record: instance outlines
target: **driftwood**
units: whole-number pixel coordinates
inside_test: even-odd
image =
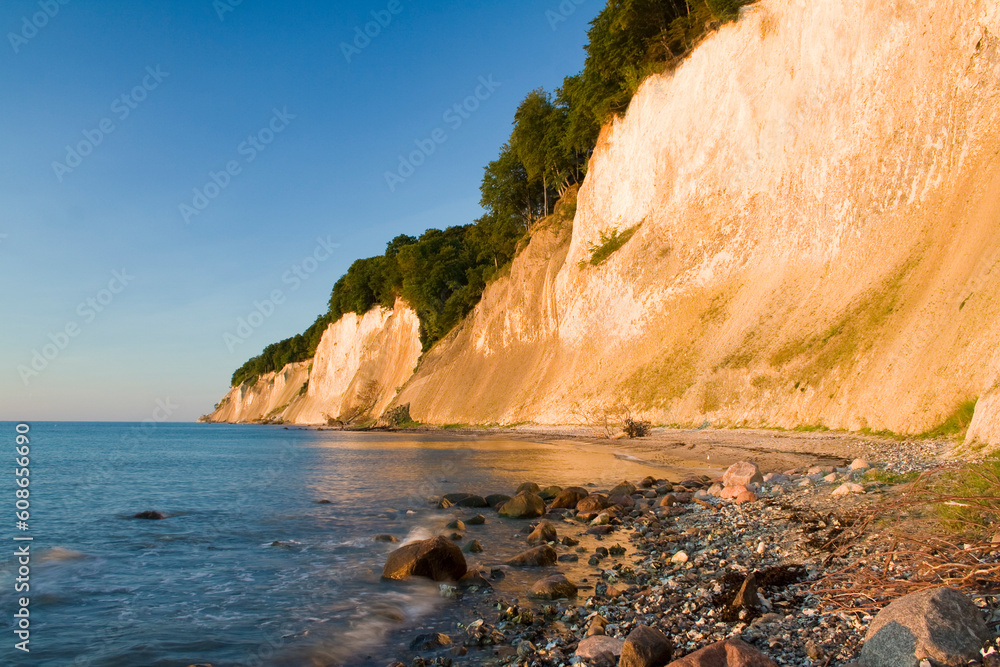
[[[946,585],[979,596],[1000,596],[1000,546],[982,537],[969,541],[947,531],[943,525],[926,522],[916,531],[902,522],[906,513],[917,511],[926,511],[943,504],[967,508],[1000,520],[1000,495],[963,496],[942,492],[946,485],[940,483],[943,475],[957,473],[977,475],[1000,494],[1000,477],[967,465],[951,464],[924,473],[907,488],[898,501],[869,511],[850,527],[824,546],[833,552],[826,560],[827,566],[838,558],[850,562],[846,567],[829,572],[812,586],[812,593],[820,597],[827,613],[874,614],[892,600],[907,594]],[[877,549],[873,529],[876,524],[889,526],[883,534],[889,545],[887,549]],[[983,523],[957,517],[950,522],[982,533],[987,528]]]

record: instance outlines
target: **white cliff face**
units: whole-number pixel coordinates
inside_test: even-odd
[[[259,421],[280,417],[293,402],[298,400],[301,391],[308,379],[308,362],[299,362],[285,366],[281,371],[264,374],[252,384],[246,383],[231,389],[212,414],[208,416],[208,421],[238,423]]]
[[[350,312],[330,326],[324,334],[315,355],[305,403],[291,415],[296,423],[325,423],[328,418],[343,419],[358,411],[376,416],[380,415],[416,368],[421,352],[419,316],[400,301],[393,310],[375,308],[361,316]]]
[[[1000,444],[993,356],[1000,327],[1000,0],[761,0],[701,44],[677,72],[646,81],[625,117],[604,130],[581,193],[572,231],[539,230],[528,249],[516,260],[510,276],[489,287],[481,304],[462,326],[430,352],[400,398],[415,419],[436,422],[573,422],[593,406],[628,406],[661,423],[792,426],[806,424],[919,433],[943,421],[962,402],[982,395],[969,437]],[[589,265],[592,250],[607,234],[634,228],[634,237],[599,267]]]
[[[325,330],[313,361],[290,364],[280,371],[263,375],[254,383],[234,387],[206,420],[218,422],[243,422],[276,421],[300,424],[325,424],[330,419],[347,419],[368,415],[378,417],[414,371],[421,353],[419,322],[417,314],[398,300],[393,310],[377,307],[362,315],[348,313]]]

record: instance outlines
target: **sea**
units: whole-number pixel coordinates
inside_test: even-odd
[[[438,509],[435,500],[447,492],[509,493],[525,480],[545,485],[609,487],[624,479],[669,478],[669,471],[603,447],[571,442],[542,443],[513,438],[451,435],[446,431],[420,434],[366,433],[255,425],[30,422],[27,524],[17,527],[16,467],[16,423],[0,423],[7,441],[0,506],[8,505],[0,536],[8,545],[0,559],[0,609],[6,630],[0,648],[0,665],[104,666],[385,665],[396,659],[410,659],[409,643],[424,631],[455,633],[458,624],[486,611],[476,599],[429,581],[391,582],[380,579],[387,552],[410,540],[448,533],[447,522],[482,512],[488,523],[467,527],[459,544],[478,538],[487,550],[468,559],[487,571],[525,548],[522,522],[499,519],[493,510]],[[497,585],[496,595],[523,598],[531,573],[513,572]],[[20,598],[27,598],[28,652],[16,648],[25,623]],[[136,519],[136,513],[162,512],[164,520]],[[374,541],[381,533],[397,537],[400,543]],[[462,664],[476,664],[473,653]],[[30,557],[15,555],[27,547]]]

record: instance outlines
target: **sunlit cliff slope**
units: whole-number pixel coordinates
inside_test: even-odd
[[[541,225],[507,277],[488,287],[482,302],[460,327],[428,353],[396,402],[409,403],[413,418],[430,422],[572,422],[601,408],[633,408],[659,423],[792,426],[805,425],[920,433],[942,422],[965,401],[979,400],[969,437],[1000,444],[1000,358],[995,353],[1000,336],[1000,5],[995,0],[763,0],[744,11],[742,19],[710,36],[675,73],[646,80],[624,118],[605,128],[584,184],[573,226]],[[631,239],[597,266],[590,262],[595,248],[625,230],[635,230]]]

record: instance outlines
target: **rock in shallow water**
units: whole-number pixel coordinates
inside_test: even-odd
[[[600,512],[608,507],[608,503],[607,496],[600,494],[590,494],[579,501],[576,507],[577,512],[582,513],[589,513]]]
[[[947,667],[959,667],[978,657],[980,649],[991,636],[979,609],[963,594],[952,588],[937,588],[908,595],[893,602],[879,613],[869,627],[859,659],[860,663],[866,667],[915,667],[925,658]]]
[[[419,635],[411,642],[410,646],[411,650],[429,650],[449,645],[453,642],[448,636],[441,633],[432,633]]]
[[[136,514],[132,517],[136,519],[149,520],[162,520],[166,518],[165,515],[157,511],[144,511]]]
[[[577,586],[571,582],[562,573],[557,573],[544,578],[534,583],[531,588],[531,596],[536,598],[550,600],[574,598],[577,594]]]
[[[581,487],[569,487],[564,489],[556,496],[551,505],[552,509],[574,509],[582,499],[588,496],[589,492]]]
[[[516,493],[528,492],[536,495],[540,493],[541,489],[537,483],[529,482],[522,483],[517,489]]]
[[[549,521],[541,521],[536,527],[528,536],[527,541],[529,545],[537,545],[549,542],[553,542],[557,540],[557,533],[555,528]]]
[[[485,497],[485,499],[491,508],[495,508],[501,506],[505,503],[511,500],[511,496],[504,494],[492,494]]]
[[[521,553],[506,562],[508,565],[525,567],[535,567],[552,565],[557,562],[557,553],[553,548],[547,545],[543,545]]]
[[[458,580],[466,573],[467,567],[465,559],[459,547],[445,537],[439,536],[431,539],[413,542],[389,553],[383,572],[383,577],[387,579],[405,579],[411,576],[419,576],[437,581]]]
[[[499,510],[499,515],[506,518],[519,519],[536,518],[542,516],[545,512],[545,505],[543,500],[537,494],[526,492],[522,492],[502,505]]]

